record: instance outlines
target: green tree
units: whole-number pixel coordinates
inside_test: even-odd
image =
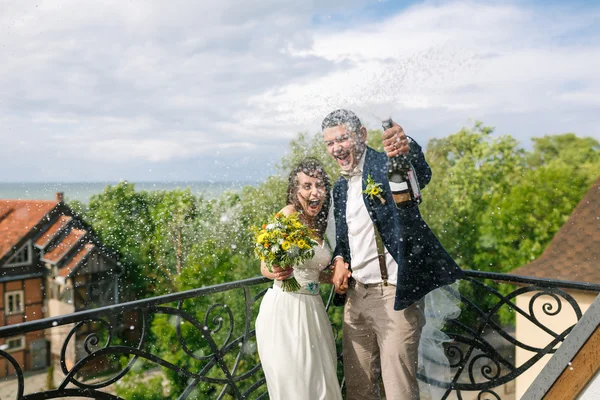
[[[528,155],[529,165],[533,168],[550,164],[558,159],[574,167],[581,167],[585,169],[591,168],[593,174],[594,168],[596,177],[600,171],[598,171],[598,166],[600,155],[600,146],[597,140],[589,137],[581,138],[572,133],[568,133],[557,135],[549,135],[539,138],[533,138],[534,150]]]
[[[424,200],[421,209],[424,217],[445,247],[462,268],[495,271],[495,265],[477,264],[478,246],[482,236],[480,229],[481,222],[490,216],[490,203],[493,197],[506,195],[515,181],[522,173],[524,166],[524,151],[518,148],[516,141],[511,136],[492,137],[493,128],[485,126],[481,123],[476,123],[473,128],[464,128],[455,134],[442,139],[434,139],[430,141],[427,148],[426,157],[432,169],[433,177],[431,182],[424,191]]]
[[[532,261],[540,255],[569,216],[580,200],[600,174],[600,149],[596,140],[589,138],[580,138],[572,134],[562,134],[533,139],[534,145],[533,151],[526,153],[527,166],[521,175],[516,178],[508,193],[495,193],[489,207],[489,215],[480,222],[481,238],[478,248],[477,265],[491,264],[497,266],[497,271],[506,272]]]
[[[196,237],[194,230],[194,220],[206,218],[206,213],[202,213],[202,201],[191,194],[190,189],[185,190],[162,191],[153,193],[154,200],[150,209],[150,215],[155,228],[152,234],[152,248],[154,252],[153,257],[156,262],[156,271],[153,276],[160,285],[171,290],[176,289],[172,282],[181,274]]]
[[[150,277],[155,270],[157,265],[154,258],[152,248],[152,234],[155,228],[151,213],[151,209],[154,204],[154,200],[148,192],[136,192],[133,184],[126,182],[122,182],[114,186],[107,186],[103,192],[92,197],[84,217],[89,222],[100,237],[102,243],[119,252],[125,275],[124,279],[132,285],[133,293],[130,293],[136,298],[145,297],[149,292],[149,288],[154,286],[154,282]]]
[[[534,150],[528,152],[519,147],[517,142],[509,136],[494,137],[492,129],[477,122],[473,128],[464,128],[457,133],[442,139],[433,139],[428,146],[426,156],[433,170],[433,180],[424,191],[424,200],[421,210],[426,220],[449,252],[463,268],[496,272],[507,272],[531,261],[539,256],[597,177],[600,171],[598,142],[589,138],[579,138],[572,134],[548,136],[534,139]],[[496,303],[487,293],[467,285],[462,285],[462,290],[470,299],[477,299],[479,307],[488,307]],[[505,306],[498,315],[502,323],[512,322],[512,315]],[[487,282],[504,294],[512,290],[512,286]],[[467,314],[466,319],[475,317]]]

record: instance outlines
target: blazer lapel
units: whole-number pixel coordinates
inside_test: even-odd
[[[382,191],[382,196],[387,203],[391,197],[387,175],[383,172],[387,169],[386,167],[385,160],[382,166],[381,160],[378,160],[379,153],[367,146],[365,160],[363,168],[362,179],[363,201],[369,212],[372,216],[385,205],[381,200],[375,197],[371,198],[366,194],[364,192],[366,188],[366,183],[369,176],[376,183],[380,183]]]
[[[402,240],[404,228],[399,220],[399,215],[392,196],[387,174],[387,156],[368,147],[363,169],[363,191],[366,187],[366,182],[370,174],[373,181],[381,184],[382,193],[385,203],[383,203],[377,198],[370,199],[367,195],[363,193],[363,200],[373,222],[381,234],[384,244],[389,252],[402,269]]]
[[[348,238],[348,230],[346,216],[348,181],[344,178],[340,178],[334,188],[334,215],[336,223],[336,239],[337,243],[334,257],[337,255],[342,255],[347,262],[350,262],[350,254]]]

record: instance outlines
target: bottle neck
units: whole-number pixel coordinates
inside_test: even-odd
[[[404,166],[408,165],[409,161],[407,155],[403,154],[399,154],[389,159],[390,160],[390,164],[394,167],[399,166]]]

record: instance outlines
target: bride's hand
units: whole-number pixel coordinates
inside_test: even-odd
[[[274,276],[273,280],[277,280],[282,281],[287,279],[290,278],[293,273],[293,268],[285,268],[285,269],[278,266],[273,266],[272,269]]]
[[[348,288],[348,280],[351,276],[351,271],[349,271],[349,264],[345,262],[342,258],[336,258],[333,262],[334,276],[333,274],[332,282],[335,288],[335,292],[339,294],[345,294]]]

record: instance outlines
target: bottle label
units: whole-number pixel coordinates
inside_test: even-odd
[[[408,173],[409,183],[410,181],[412,191],[414,195],[415,199],[417,199],[421,196],[418,183],[414,170],[411,169]]]
[[[393,193],[392,196],[396,204],[401,204],[410,201],[411,199],[410,193]]]
[[[408,190],[408,186],[407,182],[399,182],[401,183],[396,182],[392,182],[390,181],[389,183],[392,193],[405,191]]]

